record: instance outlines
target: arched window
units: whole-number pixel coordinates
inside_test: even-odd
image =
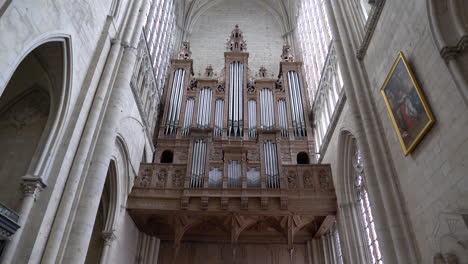
[[[356,147],[356,150],[353,162],[353,166],[355,170],[355,185],[358,195],[358,203],[361,216],[362,227],[363,227],[368,248],[372,264],[383,264],[383,262],[375,227],[374,219],[367,189],[364,170],[364,164],[361,152]]]
[[[173,163],[173,152],[169,150],[166,150],[162,153],[160,162],[163,163]]]
[[[309,164],[309,157],[307,153],[305,152],[301,152],[297,154],[297,164]]]

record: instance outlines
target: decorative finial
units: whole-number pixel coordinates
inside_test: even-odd
[[[214,74],[213,69],[211,65],[208,65],[205,70],[205,77],[213,77]]]
[[[181,47],[178,53],[177,58],[178,59],[182,59],[180,60],[186,59],[190,59],[192,54],[192,52],[190,50],[190,42],[186,41],[183,41],[181,45]]]
[[[267,76],[267,70],[264,66],[261,66],[260,70],[259,68],[259,77],[262,78],[266,78]]]
[[[247,45],[243,38],[243,34],[238,25],[235,25],[235,28],[231,33],[230,37],[227,42],[227,50],[232,51],[241,52],[245,52],[247,48]]]

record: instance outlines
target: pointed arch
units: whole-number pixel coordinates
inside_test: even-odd
[[[40,39],[24,51],[23,55],[18,57],[15,67],[7,73],[8,81],[0,90],[0,113],[2,122],[0,134],[0,140],[7,140],[8,146],[2,143],[3,146],[11,150],[4,153],[15,153],[11,158],[16,160],[12,163],[3,157],[2,174],[14,178],[13,186],[23,179],[36,180],[44,184],[49,176],[52,159],[57,153],[65,128],[66,118],[68,113],[71,88],[71,48],[69,36],[63,35],[55,35]],[[18,208],[20,202],[11,200],[12,207]],[[22,134],[24,139],[30,142],[25,145],[19,134]],[[18,142],[12,143],[11,138]]]

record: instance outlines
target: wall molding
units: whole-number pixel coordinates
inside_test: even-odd
[[[365,26],[365,33],[362,41],[359,47],[356,52],[356,56],[358,60],[363,60],[366,54],[369,45],[376,27],[384,6],[386,2],[386,0],[376,0],[371,10]]]

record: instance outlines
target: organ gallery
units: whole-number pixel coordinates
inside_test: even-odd
[[[225,68],[218,74],[208,65],[203,76],[193,76],[190,44],[184,41],[176,58],[171,59],[170,77],[165,94],[164,112],[160,122],[154,163],[142,164],[127,206],[132,217],[139,229],[148,234],[161,239],[160,260],[178,260],[183,264],[188,244],[196,247],[200,243],[217,243],[227,248],[229,253],[220,253],[235,259],[242,255],[238,250],[243,245],[269,243],[273,241],[285,255],[292,259],[295,250],[304,251],[308,240],[323,236],[334,227],[336,208],[336,198],[329,165],[311,164],[309,157],[313,154],[314,146],[308,114],[310,108],[301,73],[302,62],[296,61],[289,46],[285,44],[279,57],[280,71],[276,77],[262,66],[256,73],[249,69],[249,55],[242,31],[236,26],[229,37],[224,54]]]

